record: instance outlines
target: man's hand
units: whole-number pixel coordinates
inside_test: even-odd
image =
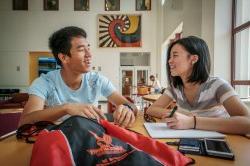
[[[106,119],[106,118],[102,111],[96,107],[92,105],[88,104],[74,103],[68,103],[70,104],[66,104],[66,110],[67,110],[66,112],[70,115],[77,115],[82,116],[88,118],[97,119],[98,121],[101,117],[101,119]]]
[[[121,105],[120,105],[113,114],[114,120],[115,123],[122,127],[131,127],[132,125],[135,121],[135,116],[132,110],[130,110],[127,106]]]

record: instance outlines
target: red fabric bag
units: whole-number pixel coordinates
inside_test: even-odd
[[[101,123],[78,116],[72,116],[61,124],[52,126],[40,133],[33,147],[32,155],[30,165],[35,166],[53,166],[88,165],[96,165],[100,166],[109,165],[144,165],[142,166],[149,165],[149,166],[156,165],[168,165],[172,166],[176,165],[181,166],[192,164],[193,160],[185,156],[176,150],[163,143],[136,133],[127,130],[101,119]]]

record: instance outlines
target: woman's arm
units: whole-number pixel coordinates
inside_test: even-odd
[[[172,118],[167,118],[165,119],[169,127],[175,129],[189,129],[195,127],[195,129],[207,130],[216,131],[224,133],[237,134],[245,134],[250,133],[250,114],[248,109],[237,96],[233,96],[228,99],[224,101],[223,105],[230,115],[232,117],[226,118],[204,117],[196,117],[196,127],[194,123],[194,117],[185,115],[177,112]]]
[[[250,133],[250,114],[249,110],[245,104],[240,100],[238,96],[233,96],[228,99],[224,101],[223,105],[231,117],[229,118],[213,118],[197,117],[196,120],[197,121],[196,126],[197,129],[213,130],[226,133],[239,134],[245,134]]]
[[[173,99],[168,96],[164,94],[156,101],[148,108],[147,113],[148,114],[155,117],[159,118],[166,117],[167,114],[168,116],[169,109],[167,109],[169,105],[173,100]]]

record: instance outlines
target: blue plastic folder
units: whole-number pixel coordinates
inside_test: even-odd
[[[185,130],[177,130],[168,128],[166,123],[144,123],[144,127],[145,127],[149,135],[153,138],[224,138],[225,136],[225,135],[214,131],[196,130],[191,129]]]

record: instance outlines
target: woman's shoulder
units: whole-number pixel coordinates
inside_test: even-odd
[[[216,93],[217,90],[222,89],[222,90],[229,89],[231,90],[232,89],[230,84],[225,80],[219,77],[212,76],[208,78],[209,79],[200,86],[202,86],[201,90],[202,89],[201,91],[205,91],[209,90],[210,94],[212,92]]]
[[[206,84],[221,84],[219,85],[224,84],[229,84],[228,81],[225,80],[225,79],[215,76],[210,76],[206,82]]]

